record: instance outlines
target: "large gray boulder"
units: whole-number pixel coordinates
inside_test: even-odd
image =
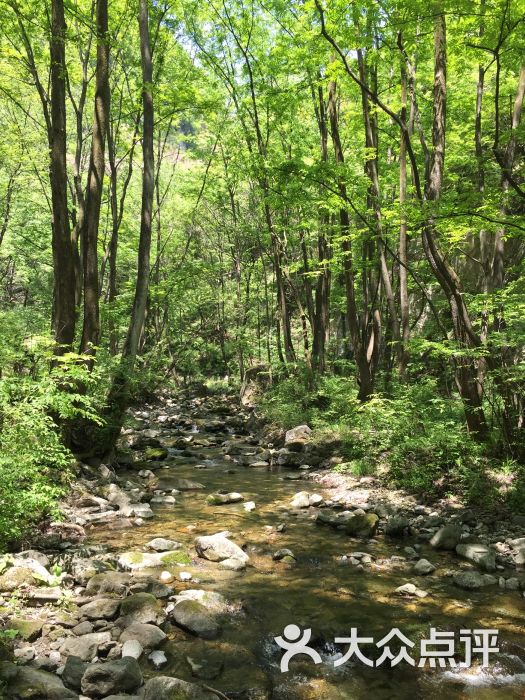
[[[91,595],[106,594],[113,593],[119,595],[125,595],[130,584],[131,574],[124,572],[108,571],[94,575],[88,582],[86,588],[86,594]]]
[[[301,425],[286,431],[284,445],[288,449],[294,451],[300,451],[309,439],[312,432],[311,428],[307,425]]]
[[[70,655],[66,660],[61,678],[64,684],[69,688],[78,692],[81,692],[81,681],[83,676],[89,665],[89,663],[84,661],[78,657]]]
[[[437,549],[453,551],[460,542],[462,533],[462,529],[459,525],[449,524],[439,529],[433,536],[430,541],[431,546]]]
[[[234,559],[245,564],[249,561],[249,557],[239,546],[227,538],[228,532],[222,532],[209,536],[205,536],[197,537],[195,541],[195,548],[199,556],[214,562],[221,562],[225,560]]]
[[[6,694],[2,696],[9,700],[78,700],[78,694],[71,690],[67,689],[61,680],[55,674],[26,666],[17,666],[9,662],[3,662],[0,666],[0,679],[4,684]]]
[[[103,645],[108,644],[111,640],[111,635],[109,631],[86,634],[79,637],[70,637],[65,640],[60,649],[60,653],[64,656],[74,655],[85,661],[91,662],[97,654],[98,649]]]
[[[143,679],[139,664],[136,659],[129,657],[125,657],[121,659],[104,663],[92,664],[87,668],[82,678],[81,685],[82,693],[93,698],[104,698],[112,693],[118,692],[133,692],[142,685]]]
[[[496,566],[495,551],[485,545],[476,543],[470,543],[468,544],[458,544],[456,548],[456,553],[466,559],[476,564],[483,569],[490,572],[496,570]]]
[[[475,590],[490,585],[494,585],[498,582],[495,577],[488,574],[484,574],[474,571],[461,571],[454,574],[453,579],[454,583],[460,588],[467,590]]]
[[[137,593],[126,598],[122,602],[120,606],[120,615],[124,622],[128,625],[135,622],[157,624],[162,623],[165,619],[165,614],[162,606],[155,596],[149,593],[141,592],[143,593]]]
[[[114,618],[116,615],[120,606],[120,600],[108,598],[98,598],[80,607],[79,612],[82,616],[90,620],[106,619],[108,620]]]
[[[215,639],[220,632],[220,628],[214,616],[200,603],[195,600],[190,600],[186,599],[177,603],[171,613],[171,619],[179,626],[197,636],[207,639]]]
[[[125,628],[120,637],[120,642],[125,642],[129,640],[137,640],[144,649],[154,649],[161,645],[166,638],[166,634],[158,627],[152,624],[134,623]]]

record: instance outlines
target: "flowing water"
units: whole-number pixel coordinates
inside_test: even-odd
[[[242,467],[224,459],[219,444],[232,435],[205,432],[198,421],[185,431],[198,443],[183,452],[171,449],[168,461],[157,472],[160,489],[174,489],[181,478],[201,482],[206,489],[180,493],[176,505],[153,507],[157,516],[139,527],[113,530],[101,525],[92,531],[91,542],[107,544],[112,552],[143,550],[151,538],[160,536],[179,540],[191,557],[191,564],[171,566],[172,573],[191,572],[193,581],[174,583],[176,591],[199,588],[221,592],[233,605],[230,613],[222,617],[221,637],[212,641],[201,640],[175,628],[164,647],[170,663],[161,672],[196,682],[188,658],[198,662],[206,683],[233,698],[270,698],[278,700],[389,698],[449,698],[504,699],[525,698],[525,602],[520,593],[489,587],[472,593],[455,588],[446,572],[460,565],[454,556],[424,548],[420,551],[438,567],[429,577],[412,577],[410,563],[390,560],[412,541],[386,541],[381,534],[373,541],[360,541],[314,523],[316,508],[293,511],[288,504],[293,495],[302,489],[324,493],[310,482],[286,480],[287,470]],[[334,642],[335,638],[349,636],[351,628],[357,628],[360,636],[382,639],[394,626],[415,643],[428,636],[430,627],[455,632],[458,641],[460,629],[491,628],[499,630],[500,653],[491,655],[488,669],[477,663],[466,669],[419,669],[402,662],[393,668],[370,668],[354,660],[335,668],[334,663],[347,648]],[[194,537],[224,530],[230,531],[233,540],[242,545],[251,558],[247,569],[241,572],[220,571],[218,565],[195,556]],[[312,629],[311,645],[321,655],[322,664],[315,665],[304,655],[291,661],[289,673],[280,673],[281,651],[273,639],[289,624]],[[206,504],[206,495],[220,490],[239,492],[256,503],[256,510],[246,513],[242,503],[216,506]],[[361,570],[340,560],[342,555],[356,550],[373,554],[374,564]],[[411,580],[430,594],[424,598],[405,598],[394,594],[395,588]],[[272,554],[279,548],[289,548],[298,560],[293,564],[272,560]],[[250,449],[245,437],[238,436],[240,446]],[[360,646],[365,656],[374,645]],[[136,470],[127,475],[136,480]],[[145,676],[155,673],[145,667]],[[209,440],[212,446],[198,445]]]

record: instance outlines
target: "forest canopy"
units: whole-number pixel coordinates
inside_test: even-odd
[[[3,508],[0,523],[3,539],[19,537],[27,517],[50,509],[67,481],[72,454],[109,455],[130,403],[169,382],[216,380],[263,385],[260,407],[267,417],[287,427],[304,420],[342,435],[355,468],[364,472],[387,462],[391,479],[410,488],[432,489],[446,476],[454,489],[485,493],[487,474],[508,476],[506,493],[519,508],[525,503],[523,479],[525,400],[525,115],[525,4],[523,0],[389,1],[356,0],[155,2],[119,0],[8,0],[0,5],[0,470]],[[24,484],[15,499],[11,483]]]

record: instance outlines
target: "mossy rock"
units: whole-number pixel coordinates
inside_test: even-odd
[[[144,454],[145,460],[150,461],[158,461],[166,459],[168,456],[168,451],[166,448],[158,447],[151,447],[146,450]]]
[[[39,638],[41,634],[44,622],[40,620],[22,619],[13,619],[9,622],[8,629],[17,631],[20,638],[26,641],[32,642]]]
[[[190,564],[192,560],[190,556],[186,552],[180,551],[173,551],[166,554],[161,557],[161,562],[166,565],[181,564]]]

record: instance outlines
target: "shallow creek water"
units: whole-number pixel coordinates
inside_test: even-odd
[[[466,698],[511,700],[525,697],[525,602],[519,593],[490,588],[473,592],[458,590],[445,573],[462,565],[454,555],[421,549],[438,568],[430,577],[413,577],[410,563],[396,567],[389,563],[381,564],[381,559],[401,554],[411,540],[385,541],[382,534],[372,541],[360,541],[314,523],[316,508],[293,511],[289,506],[290,498],[301,489],[330,496],[309,481],[285,481],[286,470],[242,467],[225,461],[219,447],[194,446],[194,456],[171,449],[168,461],[156,472],[161,490],[175,488],[180,477],[203,483],[205,490],[181,492],[174,506],[152,506],[157,516],[138,527],[112,530],[100,525],[91,531],[90,543],[104,543],[114,552],[135,550],[144,552],[146,543],[157,535],[180,541],[192,559],[191,564],[168,567],[177,577],[180,570],[192,573],[193,581],[174,583],[176,591],[199,588],[218,591],[232,602],[232,613],[223,617],[220,638],[206,642],[176,629],[163,647],[170,662],[161,672],[195,682],[187,656],[223,670],[205,682],[232,698],[270,697],[274,700],[401,699]],[[354,660],[335,669],[334,661],[347,647],[334,645],[334,638],[348,636],[352,627],[357,627],[359,635],[379,640],[396,626],[419,647],[419,639],[427,637],[431,627],[455,632],[458,641],[460,629],[493,628],[500,630],[500,653],[491,655],[490,668],[474,667],[462,671],[419,669],[402,662],[394,668],[369,668]],[[196,535],[207,535],[229,529],[233,540],[245,548],[251,559],[244,572],[221,571],[217,564],[196,557],[194,542]],[[315,665],[302,655],[291,661],[289,673],[280,673],[281,651],[273,640],[290,623],[312,629],[311,645],[320,653],[324,663]],[[242,503],[216,506],[206,504],[207,495],[222,489],[239,492],[257,504],[254,512],[246,512]],[[369,552],[375,564],[362,570],[340,560],[341,555],[354,551]],[[426,598],[403,598],[393,593],[398,586],[410,581],[429,592]],[[272,560],[273,551],[288,547],[298,560],[293,565]],[[232,435],[210,435],[193,427],[195,440],[210,438],[216,443]],[[145,666],[146,677],[155,674]],[[284,532],[276,530],[284,522]]]

